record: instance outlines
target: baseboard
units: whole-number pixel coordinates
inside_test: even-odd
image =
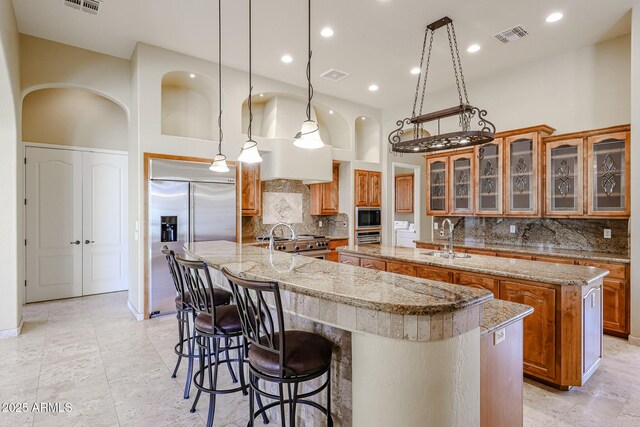
[[[139,313],[133,306],[129,300],[127,300],[127,305],[129,309],[135,318],[140,321],[143,320],[144,320],[144,314]]]
[[[628,339],[628,340],[631,345],[638,346],[640,347],[640,337],[635,337],[630,335]]]
[[[22,318],[17,328],[2,330],[0,330],[0,339],[4,338],[8,338],[15,337],[19,336],[24,323],[24,319]]]

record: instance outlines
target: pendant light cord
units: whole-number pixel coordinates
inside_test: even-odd
[[[249,0],[249,95],[248,100],[249,120],[249,124],[247,134],[249,142],[252,140],[252,123],[253,119],[252,108],[252,92],[253,88],[252,83],[252,0]]]
[[[222,70],[221,63],[222,59],[221,52],[222,52],[221,48],[222,44],[221,35],[221,1],[223,0],[218,0],[218,33],[219,39],[218,54],[218,68],[219,90],[219,114],[218,118],[219,136],[218,155],[222,155],[222,150],[221,150],[223,138],[222,119],[223,110],[222,105]]]
[[[311,101],[313,97],[313,87],[311,83],[311,59],[312,55],[311,44],[311,0],[308,0],[308,60],[306,72],[307,76],[308,84],[308,102],[306,110],[307,120],[311,120]]]

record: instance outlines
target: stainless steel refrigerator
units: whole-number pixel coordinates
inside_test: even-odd
[[[184,254],[184,244],[191,242],[218,240],[236,241],[236,172],[235,167],[230,166],[230,171],[224,174],[214,173],[208,169],[209,164],[159,159],[152,159],[150,167],[149,200],[150,229],[148,234],[150,241],[149,311],[152,316],[176,312],[175,301],[176,291],[164,256],[161,252],[162,245],[166,245],[178,254]]]

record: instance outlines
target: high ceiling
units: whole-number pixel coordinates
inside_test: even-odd
[[[467,82],[526,63],[623,35],[630,31],[630,8],[640,0],[391,0],[314,0],[312,6],[313,81],[316,91],[381,108],[392,107],[412,101],[416,78],[408,71],[419,63],[424,28],[427,24],[446,15],[454,20]],[[13,0],[19,29],[23,33],[128,59],[139,41],[217,62],[217,0],[104,0],[98,17],[63,6],[63,0]],[[306,36],[307,32],[306,2],[302,0],[254,0],[253,5],[253,66],[256,74],[305,87]],[[223,0],[223,64],[243,70],[247,70],[248,16],[248,1]],[[428,90],[443,90],[454,83],[445,30],[436,33]],[[526,38],[507,44],[497,41],[492,34],[522,24],[530,34]],[[337,83],[322,79],[318,76],[331,67],[351,75]],[[545,16],[560,10],[565,18],[553,24],[545,23]],[[320,37],[320,29],[329,25],[336,33],[330,38]],[[467,53],[465,48],[472,43],[481,44],[481,50],[473,54]],[[293,57],[293,63],[285,64],[279,59],[286,53]],[[371,83],[379,86],[378,92],[369,92]]]

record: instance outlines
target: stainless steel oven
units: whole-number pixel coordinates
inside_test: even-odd
[[[355,240],[357,245],[374,244],[381,244],[381,236],[380,231],[360,231],[356,232],[356,236]]]
[[[313,258],[326,260],[331,250],[326,249],[326,250],[309,251],[299,252],[297,253],[300,255],[308,257],[313,257]]]
[[[356,230],[377,229],[381,229],[381,208],[377,207],[356,207],[356,220],[355,225]]]

